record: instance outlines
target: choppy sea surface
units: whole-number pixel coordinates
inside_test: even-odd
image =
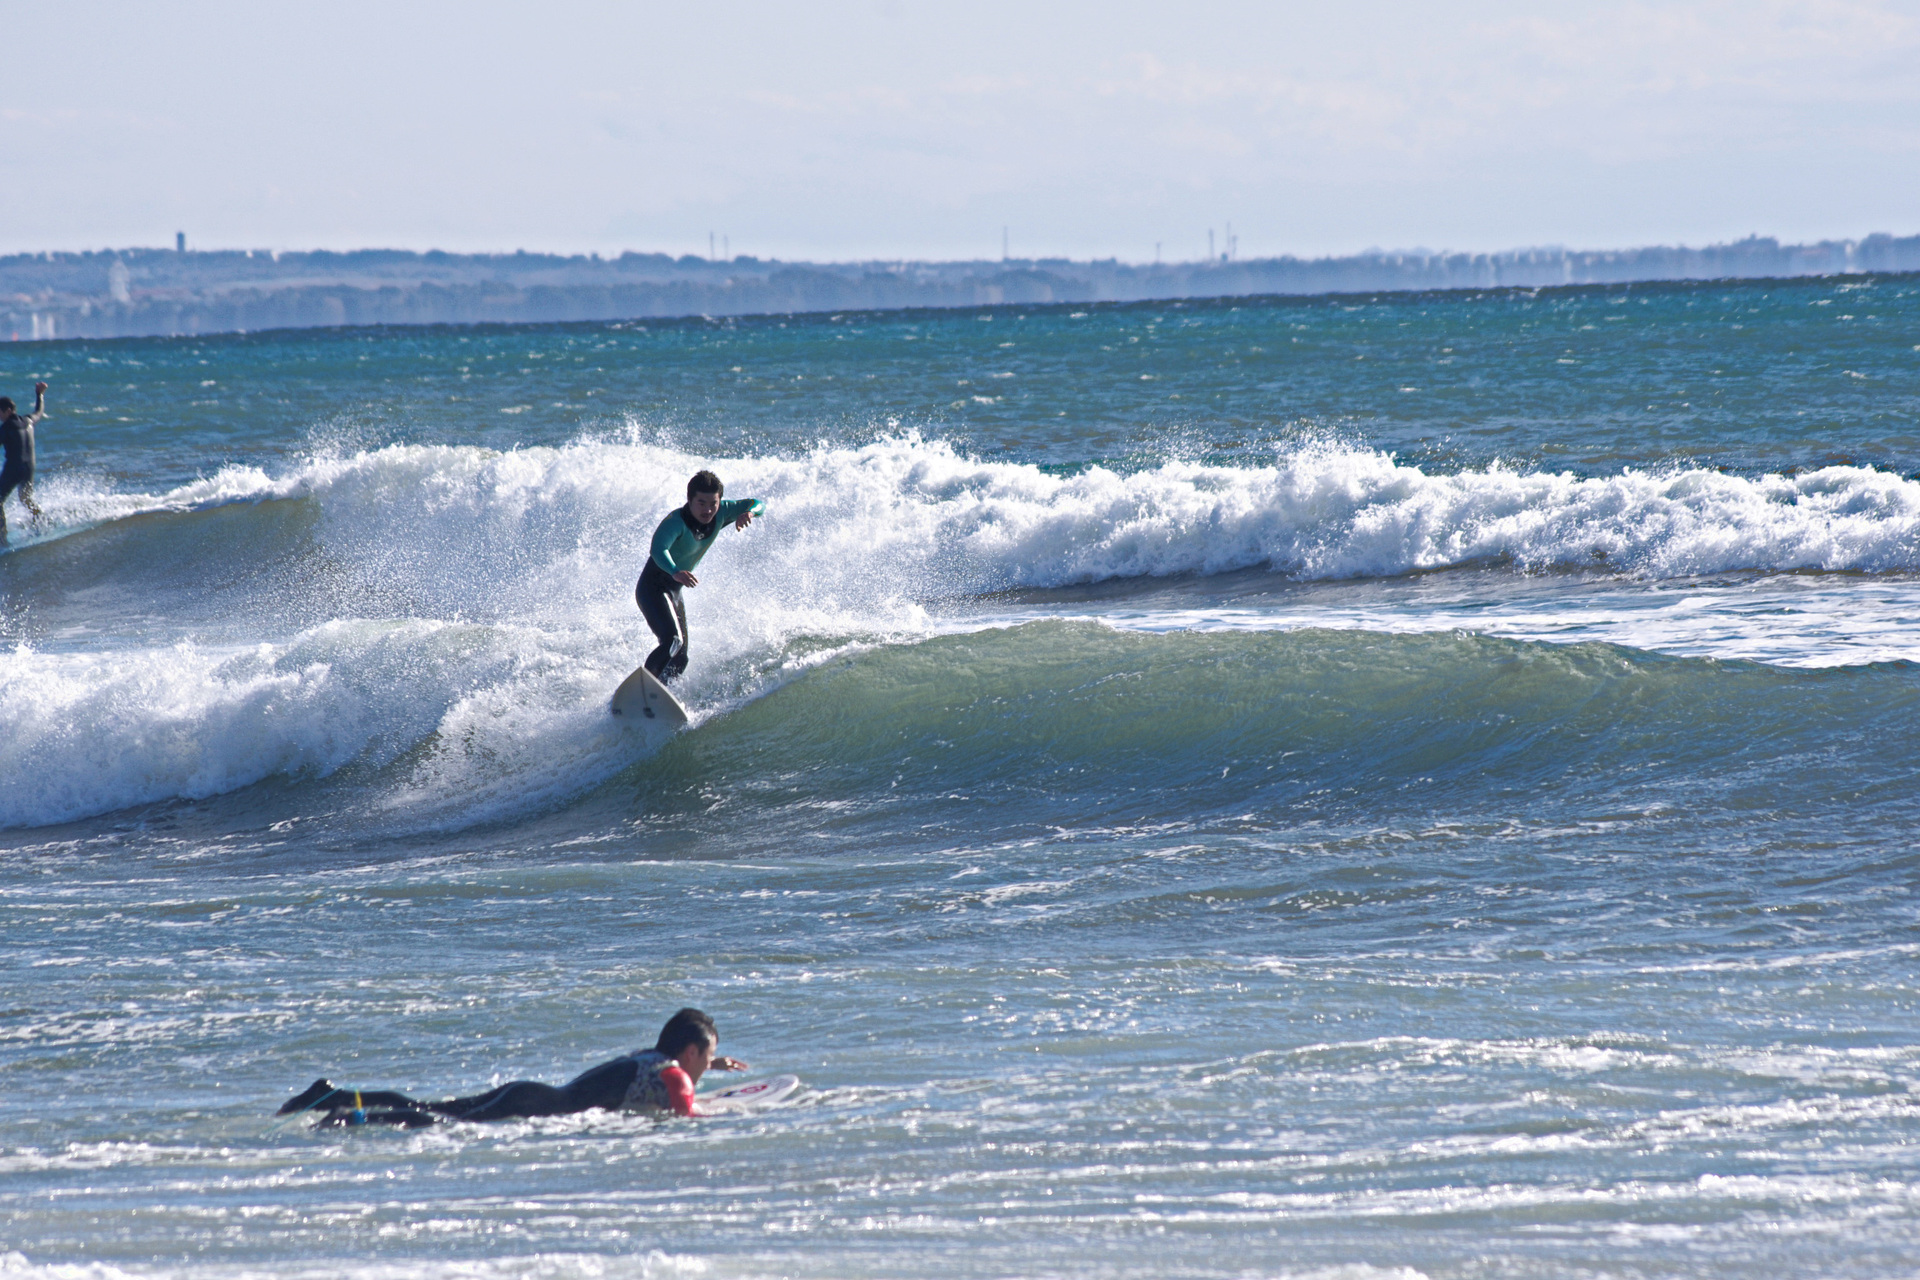
[[[0,557],[0,1274],[28,1277],[1592,1277],[1909,1276],[1920,1270],[1920,854],[1920,279],[1884,278],[547,326],[335,331],[0,346],[0,392],[53,383],[37,495],[48,516]],[[686,1003],[717,1017],[724,1051],[806,1082],[789,1106],[745,1118],[668,1122],[610,1114],[421,1132],[317,1131],[271,1112],[313,1078],[441,1096],[519,1077],[554,1081],[639,1046]],[[631,597],[651,531],[699,466],[768,506],[750,530],[724,533],[689,596],[692,727],[667,740],[612,720],[606,698],[652,644]]]

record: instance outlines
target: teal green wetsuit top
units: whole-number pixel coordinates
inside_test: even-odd
[[[684,507],[673,511],[658,526],[651,542],[651,559],[655,566],[668,575],[694,569],[714,543],[721,526],[733,523],[743,512],[762,513],[765,504],[759,498],[722,500],[708,536],[704,539],[697,537],[686,518]]]

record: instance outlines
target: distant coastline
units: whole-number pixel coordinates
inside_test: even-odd
[[[1379,252],[1319,259],[1276,258],[1145,264],[1057,259],[832,264],[629,253],[612,258],[534,254],[470,255],[392,250],[289,252],[138,249],[0,256],[0,340],[136,337],[355,325],[525,323],[1021,304],[1121,302],[1168,299],[1572,285],[1920,271],[1920,236],[1875,236],[1792,246],[1761,236],[1717,246],[1601,250],[1529,249],[1487,254]]]

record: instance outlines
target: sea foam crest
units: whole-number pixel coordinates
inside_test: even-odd
[[[848,453],[822,482],[847,491],[841,501],[869,512],[873,537],[945,564],[965,564],[974,586],[1053,586],[1123,577],[1219,572],[1262,566],[1305,578],[1387,576],[1497,558],[1532,567],[1589,565],[1597,561],[1654,578],[1741,569],[1883,570],[1920,566],[1920,484],[1869,468],[1834,467],[1793,477],[1771,475],[1753,479],[1696,469],[1657,475],[1635,472],[1596,478],[1493,467],[1437,476],[1378,452],[1332,446],[1302,448],[1265,467],[1223,467],[1175,460],[1131,474],[1095,467],[1062,478],[1025,465],[972,462],[937,446],[892,444]]]
[[[863,607],[885,598],[1265,567],[1307,579],[1388,576],[1498,558],[1529,567],[1606,565],[1653,578],[1743,569],[1887,570],[1920,567],[1920,483],[1867,467],[1837,466],[1791,476],[1744,477],[1701,469],[1593,477],[1492,467],[1436,475],[1377,451],[1333,445],[1301,447],[1263,466],[1219,466],[1176,459],[1130,473],[1097,466],[1063,476],[1027,464],[971,459],[941,442],[908,437],[849,448],[822,447],[802,456],[710,460],[659,445],[591,443],[503,455],[440,449],[432,459],[402,448],[317,464],[282,482],[336,503],[377,506],[352,518],[412,521],[392,500],[404,482],[413,511],[479,520],[541,513],[544,539],[588,556],[616,546],[624,578],[657,513],[678,503],[684,475],[701,464],[719,468],[733,489],[769,500],[769,531],[752,555],[755,591],[830,597]]]
[[[1263,466],[1222,466],[1178,460],[1126,473],[1097,465],[1063,476],[1027,464],[969,459],[944,443],[907,436],[856,447],[821,447],[801,456],[712,459],[659,444],[594,441],[506,452],[446,446],[395,446],[347,457],[315,458],[279,477],[240,467],[150,499],[115,498],[115,509],[178,509],[236,501],[312,496],[344,535],[336,548],[399,573],[405,545],[455,553],[493,588],[513,591],[515,572],[553,568],[556,556],[611,557],[627,579],[656,517],[678,503],[685,474],[703,465],[719,468],[735,492],[768,498],[774,528],[754,557],[803,589],[872,599],[877,584],[918,595],[1265,567],[1307,579],[1388,576],[1498,558],[1534,568],[1596,563],[1655,578],[1744,569],[1886,570],[1920,567],[1920,482],[1855,465],[1752,478],[1699,469],[1589,477],[1494,466],[1435,475],[1374,450],[1328,444],[1300,447]]]

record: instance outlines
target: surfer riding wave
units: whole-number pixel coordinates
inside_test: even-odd
[[[33,498],[33,480],[35,472],[35,425],[46,417],[45,402],[47,383],[38,381],[35,385],[35,404],[32,414],[20,415],[11,397],[0,397],[0,447],[4,452],[4,462],[0,466],[0,544],[7,542],[7,527],[4,511],[5,499],[17,489],[21,502],[34,521],[40,520],[43,515]]]
[[[703,469],[688,480],[686,504],[665,517],[653,535],[649,557],[636,585],[636,602],[659,643],[645,661],[645,667],[664,683],[682,674],[688,661],[686,612],[681,590],[699,585],[693,571],[713,545],[720,527],[728,523],[743,531],[764,508],[762,500],[750,498],[723,502],[724,486],[716,473]]]

